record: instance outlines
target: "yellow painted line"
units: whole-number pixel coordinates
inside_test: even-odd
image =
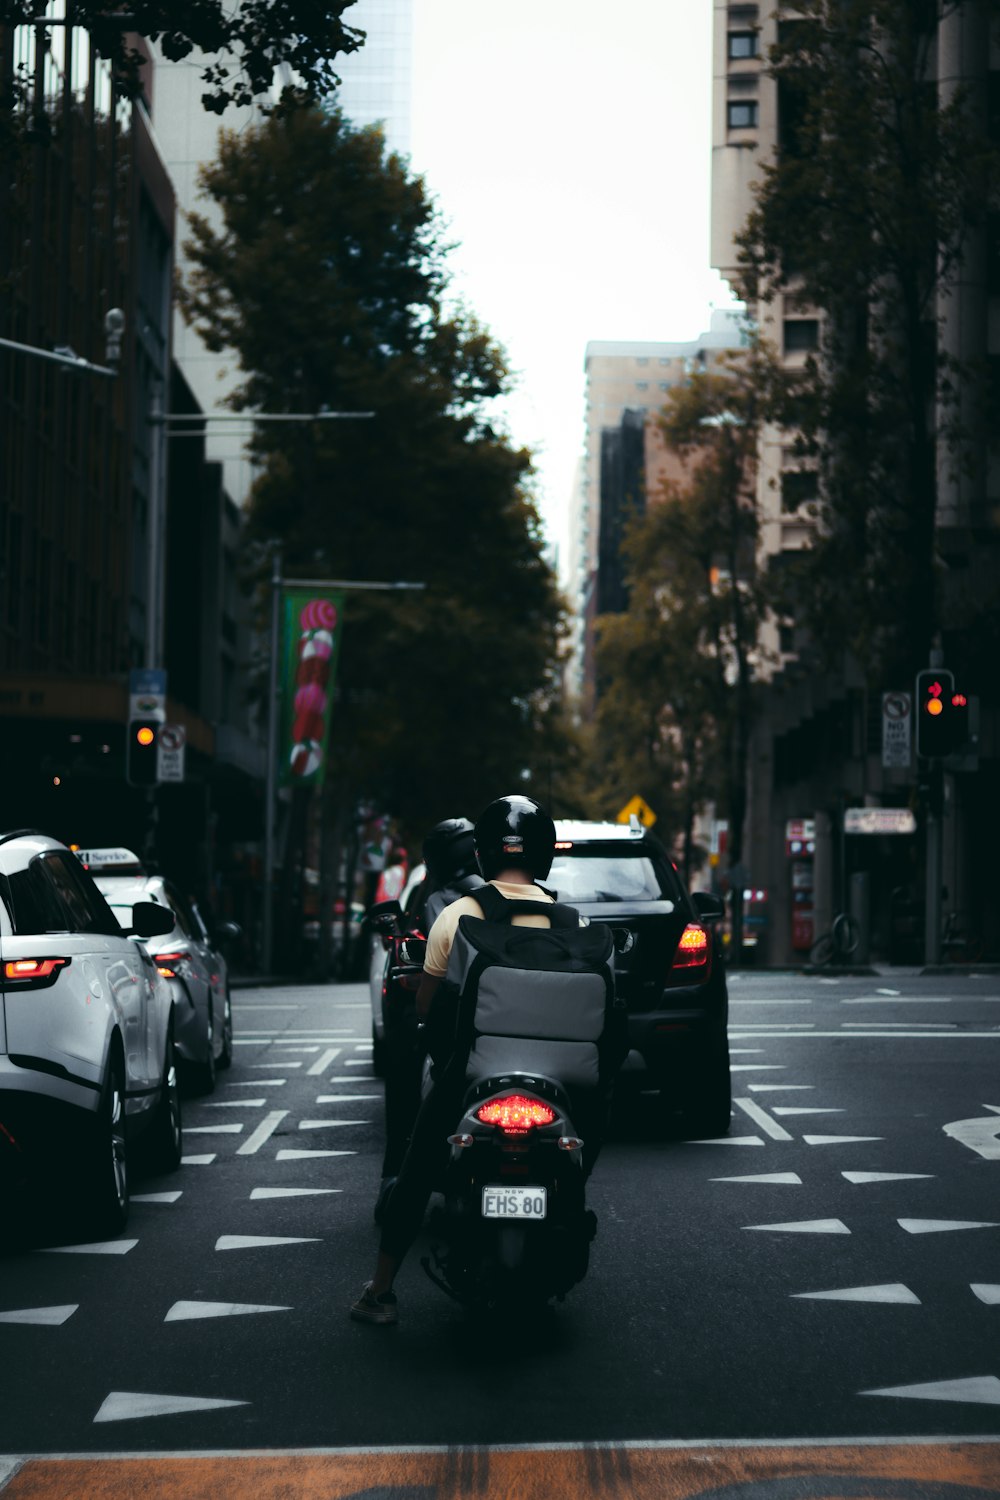
[[[693,1500],[758,1500],[782,1494],[805,1500],[899,1500],[933,1486],[949,1485],[950,1500],[983,1500],[1000,1492],[1000,1438],[786,1443],[599,1444],[571,1447],[336,1450],[315,1452],[27,1457],[3,1484],[5,1459],[0,1458],[0,1490],[5,1500],[149,1500],[282,1500],[346,1500],[373,1489],[401,1500],[468,1500],[479,1495],[494,1500]]]

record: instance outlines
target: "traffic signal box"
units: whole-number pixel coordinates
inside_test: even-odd
[[[148,718],[133,718],[128,722],[126,748],[126,780],[133,787],[145,787],[156,786],[158,779],[158,736],[161,725],[160,719]]]
[[[917,714],[916,746],[918,755],[929,759],[946,757],[962,750],[969,740],[969,707],[967,695],[956,688],[953,674],[947,670],[938,668],[921,671],[917,674],[915,695]]]

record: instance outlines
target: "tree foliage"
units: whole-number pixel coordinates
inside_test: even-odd
[[[824,313],[821,353],[807,365],[809,396],[800,409],[801,431],[821,467],[820,531],[800,584],[799,605],[832,656],[848,648],[874,672],[910,669],[923,660],[942,619],[935,537],[938,462],[943,451],[963,439],[955,397],[974,372],[957,365],[938,336],[941,298],[959,272],[970,234],[981,228],[997,192],[997,153],[987,137],[985,101],[964,85],[947,94],[935,86],[933,62],[946,22],[959,11],[970,22],[1000,13],[997,0],[803,0],[782,24],[768,66],[778,85],[779,147],[774,160],[761,163],[754,208],[740,239],[746,293],[766,301],[782,289],[797,309]]]
[[[340,771],[354,787],[420,831],[437,817],[465,813],[545,769],[562,737],[548,733],[557,713],[562,610],[530,491],[530,456],[492,430],[489,403],[508,383],[502,352],[472,316],[444,311],[446,244],[423,184],[386,152],[378,131],[351,129],[337,112],[285,107],[256,129],[223,136],[218,161],[203,172],[203,187],[222,215],[220,229],[194,215],[189,249],[193,266],[182,304],[212,349],[233,349],[246,375],[234,404],[269,412],[371,412],[370,419],[258,425],[255,447],[262,470],[252,496],[249,525],[257,546],[280,542],[286,576],[423,582],[425,593],[348,595],[333,749]]]
[[[283,64],[294,72],[296,86],[313,96],[326,96],[340,83],[334,67],[337,56],[355,51],[363,42],[364,32],[345,24],[343,17],[355,0],[239,0],[136,0],[126,5],[100,0],[67,0],[66,10],[74,24],[88,30],[100,54],[113,61],[123,85],[134,82],[143,59],[129,39],[137,33],[159,44],[168,61],[183,61],[197,51],[202,53],[203,107],[221,114],[229,104],[246,105],[272,91],[276,70]],[[0,25],[43,24],[48,0],[1,0]]]
[[[640,791],[669,825],[684,829],[688,853],[694,813],[711,800],[730,822],[732,863],[739,863],[746,798],[746,761],[755,704],[753,683],[761,657],[757,643],[767,606],[766,583],[758,564],[757,447],[762,424],[783,399],[785,386],[773,355],[757,340],[716,371],[695,373],[687,384],[671,391],[659,421],[667,446],[687,461],[687,482],[665,484],[649,500],[646,514],[632,523],[625,543],[630,600],[627,612],[599,619],[597,667],[600,687],[596,735],[607,798],[626,787]]]

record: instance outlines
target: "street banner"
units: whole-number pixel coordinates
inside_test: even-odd
[[[281,701],[279,763],[279,779],[282,785],[321,786],[324,780],[333,691],[342,620],[343,594],[332,590],[286,586],[282,591],[281,677],[280,688]]]

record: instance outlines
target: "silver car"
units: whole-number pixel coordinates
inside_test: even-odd
[[[67,847],[45,834],[25,830],[0,834],[0,1177],[19,1186],[43,1182],[57,1169],[66,1170],[88,1226],[100,1233],[117,1233],[126,1223],[129,1205],[129,1162],[135,1140],[143,1136],[153,1163],[161,1170],[175,1169],[181,1161],[181,1116],[174,1043],[173,996],[142,941],[164,934],[168,914],[151,903],[136,904],[125,932],[90,877]]]
[[[124,929],[130,928],[136,903],[152,902],[168,911],[172,919],[170,930],[147,943],[162,976],[167,980],[173,992],[176,1019],[175,1042],[185,1080],[197,1093],[210,1093],[215,1087],[216,1071],[231,1066],[233,1048],[233,1029],[228,969],[224,956],[212,941],[195,905],[187,900],[172,882],[160,875],[145,873],[138,857],[129,850],[109,848],[76,851]],[[238,931],[233,924],[224,924],[226,936]]]

